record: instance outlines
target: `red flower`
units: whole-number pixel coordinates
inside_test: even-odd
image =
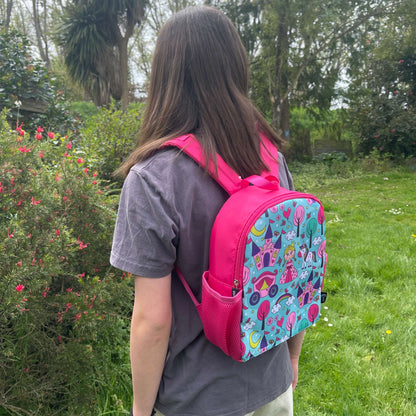
[[[85,243],[85,244],[80,240],[78,238],[79,250],[81,250],[87,247],[89,243]]]
[[[21,292],[25,287],[24,285],[20,284],[16,286],[16,290],[17,292]]]
[[[81,164],[85,162],[80,158],[78,158],[77,161],[78,164]]]
[[[42,133],[44,130],[42,127],[38,126],[39,127],[35,130],[39,133]]]
[[[54,134],[53,132],[48,132],[48,137],[51,139],[53,139],[55,135]]]
[[[23,153],[27,153],[31,151],[31,150],[30,148],[26,148],[26,146],[22,146],[24,147],[19,147],[19,151],[21,151]]]
[[[96,183],[98,182],[94,180],[92,183],[94,185],[98,184]]]
[[[40,158],[44,157],[44,156],[43,152],[39,152],[38,155]]]
[[[33,205],[37,205],[42,201],[40,200],[36,200],[36,198],[34,197],[32,197],[32,201],[31,204]]]
[[[65,147],[70,150],[71,148],[72,150],[72,146],[71,142],[68,142],[67,146]]]
[[[38,141],[42,139],[42,135],[39,133],[38,134],[37,133],[35,137]]]

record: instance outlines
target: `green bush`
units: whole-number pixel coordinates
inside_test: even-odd
[[[416,53],[413,46],[406,47],[405,44],[398,49],[394,48],[388,53],[389,48],[384,48],[387,55],[380,58],[374,57],[369,66],[370,71],[364,85],[355,86],[355,95],[350,103],[350,111],[351,123],[361,139],[359,150],[365,154],[372,152],[374,148],[382,154],[388,154],[394,158],[416,156]]]
[[[99,400],[117,380],[128,386],[129,381],[128,348],[128,326],[131,309],[132,289],[128,277],[111,268],[108,262],[117,198],[109,196],[97,172],[92,169],[88,156],[75,149],[69,136],[62,137],[38,128],[33,137],[20,128],[10,131],[3,114],[0,120],[0,383],[0,414],[35,415],[67,414],[76,415],[96,415]]]
[[[27,131],[34,131],[40,124],[50,131],[58,132],[63,135],[77,128],[77,121],[68,110],[63,91],[59,91],[55,86],[54,78],[49,72],[43,62],[33,58],[30,54],[30,43],[25,35],[15,30],[0,33],[0,111],[8,107],[8,120],[14,127],[18,121]],[[36,112],[27,110],[31,107],[37,107]]]
[[[85,126],[80,131],[80,138],[77,144],[82,151],[89,154],[90,162],[90,166],[100,172],[102,178],[111,181],[115,181],[113,174],[127,155],[131,152],[136,143],[136,139],[141,123],[144,108],[144,104],[132,104],[126,112],[118,109],[114,101],[109,108],[103,107],[99,109],[98,114],[92,116],[85,121]]]

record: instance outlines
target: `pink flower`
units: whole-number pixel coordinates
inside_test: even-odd
[[[55,134],[52,132],[48,132],[48,136],[51,140],[52,139],[55,137]]]
[[[85,243],[85,244],[80,240],[78,238],[79,250],[81,250],[87,247],[89,243]]]
[[[25,134],[25,130],[21,129],[18,131],[20,136],[24,136]]]
[[[21,292],[25,287],[24,285],[20,284],[16,286],[16,290],[17,292]]]
[[[26,148],[26,146],[22,146],[24,147],[19,147],[19,151],[21,151],[23,153],[27,153],[31,151],[31,150],[30,148]]]
[[[81,164],[85,162],[80,158],[78,158],[77,161],[78,164]]]
[[[67,146],[65,147],[70,150],[71,148],[72,150],[72,146],[71,142],[68,142]]]
[[[38,126],[36,130],[38,133],[42,133],[44,130],[42,127]]]
[[[43,292],[42,295],[43,298],[46,298],[47,294],[47,292]]]
[[[32,197],[32,201],[31,204],[33,205],[37,205],[42,201],[40,200],[36,200],[36,198],[34,197]]]
[[[98,182],[94,180],[92,183],[94,185],[98,184],[96,183]]]
[[[401,60],[400,58],[399,63],[403,63],[404,62],[402,58]]]
[[[17,264],[18,267],[21,267],[22,265],[22,261],[19,261]]]
[[[44,157],[44,156],[43,152],[39,152],[38,155],[40,158]]]
[[[60,231],[58,228],[55,233],[56,233],[56,236],[59,236],[60,235]]]
[[[38,141],[42,139],[42,135],[38,133],[38,135],[37,133],[35,137]]]

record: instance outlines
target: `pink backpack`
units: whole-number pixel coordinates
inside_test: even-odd
[[[212,160],[207,171],[230,195],[218,214],[213,225],[210,242],[209,269],[202,275],[202,302],[196,299],[180,270],[176,268],[179,277],[198,310],[207,339],[220,348],[228,355],[238,361],[246,361],[267,351],[312,325],[319,319],[321,304],[326,300],[326,293],[322,291],[327,257],[326,253],[325,222],[323,207],[317,198],[308,194],[292,191],[280,187],[278,179],[267,172],[242,179],[217,155],[217,176]],[[204,168],[204,158],[202,148],[194,135],[185,135],[166,142],[163,147],[174,146],[179,148]],[[277,149],[262,135],[262,157],[273,173],[278,174]]]

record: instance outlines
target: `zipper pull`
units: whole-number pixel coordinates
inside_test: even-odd
[[[232,289],[232,295],[233,297],[237,295],[240,289],[239,288],[239,281],[236,279],[234,279],[234,285]]]

